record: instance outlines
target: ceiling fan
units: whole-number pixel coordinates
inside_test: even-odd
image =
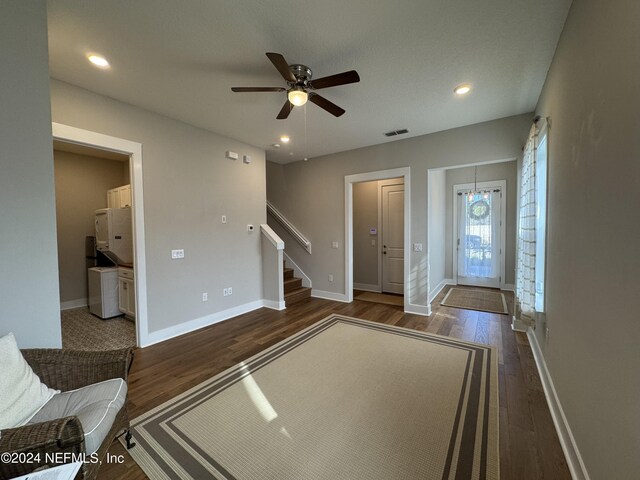
[[[289,88],[281,87],[232,87],[232,92],[287,92],[287,99],[276,119],[286,119],[289,115],[294,106],[303,106],[308,100],[337,117],[345,113],[345,110],[316,93],[315,90],[358,82],[360,81],[358,73],[354,70],[312,80],[312,72],[310,68],[304,65],[298,64],[289,65],[282,54],[267,52],[267,56],[285,80]]]

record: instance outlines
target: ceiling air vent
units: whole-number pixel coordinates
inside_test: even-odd
[[[409,132],[408,129],[401,129],[399,130],[386,132],[386,133],[383,134],[388,137],[405,134]]]

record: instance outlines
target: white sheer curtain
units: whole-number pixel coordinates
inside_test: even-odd
[[[536,128],[534,124],[531,129],[528,140],[524,149],[521,177],[518,239],[517,252],[517,268],[516,289],[515,316],[526,324],[534,325],[535,301],[536,231],[536,187],[535,142]]]

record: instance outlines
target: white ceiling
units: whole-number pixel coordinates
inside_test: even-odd
[[[320,1],[248,0],[48,0],[50,76],[99,93],[265,149],[269,160],[284,163],[443,130],[532,111],[541,91],[571,0],[324,0]],[[361,77],[361,83],[325,89],[321,94],[347,111],[338,119],[313,104],[295,109],[287,120],[275,120],[285,100],[285,93],[232,93],[231,86],[287,86],[264,53],[269,51],[282,53],[289,63],[303,63],[313,70],[315,78],[355,69]],[[109,70],[99,70],[86,61],[86,52],[102,53],[112,65]],[[473,84],[473,91],[464,98],[456,97],[451,90],[464,81]],[[382,132],[407,128],[410,134],[387,139]],[[272,149],[282,133],[291,136],[290,145]],[[305,142],[305,107],[307,131]]]

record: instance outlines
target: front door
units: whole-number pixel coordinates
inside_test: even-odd
[[[382,292],[404,294],[404,185],[382,185],[382,242],[383,246],[382,253]]]
[[[484,189],[458,192],[457,276],[457,283],[465,285],[499,288],[501,280],[500,276],[501,268],[501,212],[502,194],[500,189],[496,188]]]

